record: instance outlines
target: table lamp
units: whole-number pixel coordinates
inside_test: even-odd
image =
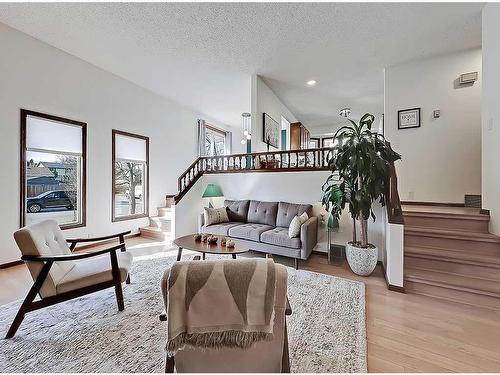
[[[223,195],[222,191],[221,191],[220,187],[214,184],[208,184],[202,196],[202,198],[210,198],[209,201],[209,208],[213,208],[213,204],[212,199],[214,197],[222,197]]]

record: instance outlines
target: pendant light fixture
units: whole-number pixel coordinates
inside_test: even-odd
[[[241,140],[241,144],[246,144],[247,140],[251,140],[251,114],[247,112],[242,113],[243,131],[243,139]]]

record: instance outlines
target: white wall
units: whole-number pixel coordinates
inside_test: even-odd
[[[500,157],[500,46],[499,42],[500,28],[498,21],[500,17],[500,4],[488,4],[483,8],[482,21],[483,70],[482,107],[482,183],[483,208],[489,209],[491,214],[490,231],[500,236],[500,169],[499,165]]]
[[[397,163],[397,168],[400,198],[404,200],[443,202],[464,202],[464,194],[481,194],[481,81],[481,49],[475,49],[385,68],[385,134],[395,150],[402,154],[402,161]],[[397,110],[421,107],[421,128],[398,130]],[[479,80],[469,87],[456,87],[456,81],[461,73],[479,71]],[[432,112],[437,109],[441,110],[441,118],[432,119]]]
[[[197,231],[197,216],[208,203],[200,197],[208,183],[216,183],[221,189],[225,197],[213,200],[215,206],[222,206],[224,199],[251,199],[267,201],[284,201],[296,203],[307,203],[313,205],[313,214],[319,217],[322,213],[327,214],[320,205],[321,188],[329,173],[323,170],[322,172],[285,172],[210,174],[204,175],[182,199],[180,203],[175,207],[175,236],[183,235]],[[379,248],[379,260],[384,259],[385,243],[385,209],[377,205],[375,211],[377,219],[374,224],[370,219],[369,226],[369,240]],[[352,221],[346,211],[340,220],[340,227],[333,237],[333,243],[342,244],[352,240]],[[318,238],[319,242],[315,250],[325,252],[327,248],[326,223],[319,226]]]
[[[267,151],[267,146],[263,139],[263,113],[267,113],[271,117],[278,123],[281,129],[281,115],[289,122],[297,122],[297,119],[266,84],[261,77],[257,75],[253,75],[251,88],[252,90],[251,100],[252,116],[252,152],[260,152]],[[289,138],[289,133],[287,133],[287,138]],[[272,146],[270,150],[274,149]]]
[[[2,210],[0,217],[0,264],[18,260],[20,255],[12,237],[13,232],[19,228],[19,165],[20,107],[82,121],[88,122],[87,197],[87,227],[64,231],[67,236],[100,235],[122,230],[135,230],[149,222],[146,218],[116,223],[111,223],[111,129],[117,129],[150,136],[150,214],[155,215],[157,206],[164,206],[164,194],[177,192],[177,178],[196,157],[196,120],[203,115],[191,111],[81,60],[4,25],[0,23],[0,44],[2,52],[0,60],[0,158],[2,162],[2,182],[0,186],[0,199]]]

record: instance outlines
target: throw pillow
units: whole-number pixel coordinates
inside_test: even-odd
[[[288,234],[289,238],[292,238],[297,237],[300,233],[300,228],[301,230],[302,223],[299,217],[300,216],[295,216],[292,220],[290,224]]]
[[[301,224],[305,223],[309,218],[307,212],[303,212],[299,217],[299,218],[301,222]]]
[[[297,237],[300,233],[301,227],[309,218],[306,212],[305,212],[299,216],[296,215],[292,221],[289,227],[288,235],[291,238]]]
[[[209,225],[221,223],[225,222],[229,222],[226,207],[216,208],[209,208],[205,207],[204,210],[204,217],[205,225]]]

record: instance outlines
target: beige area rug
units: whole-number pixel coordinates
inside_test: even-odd
[[[7,340],[3,338],[21,302],[0,306],[0,372],[162,372],[164,368],[164,347],[166,339],[166,323],[159,322],[158,315],[163,309],[159,283],[164,270],[175,261],[176,250],[154,256],[133,259],[132,284],[124,286],[125,311],[117,312],[113,288],[27,314],[15,338]],[[289,278],[288,294],[293,313],[288,319],[290,354],[292,372],[367,372],[365,305],[365,287],[363,283],[306,271],[288,268]]]

